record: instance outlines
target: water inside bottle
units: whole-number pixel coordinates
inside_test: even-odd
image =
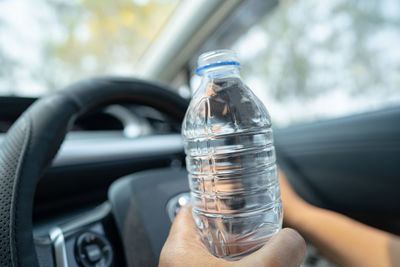
[[[204,244],[215,256],[231,260],[238,259],[258,249],[273,235],[280,230],[282,222],[282,211],[275,154],[270,117],[265,107],[261,102],[242,81],[239,75],[237,65],[229,51],[216,51],[200,57],[199,62],[210,67],[210,69],[200,68],[203,76],[202,84],[194,95],[187,112],[182,127],[182,133],[185,141],[186,163],[193,207],[193,216]],[[226,61],[220,63],[221,58]]]

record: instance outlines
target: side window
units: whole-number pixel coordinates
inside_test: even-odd
[[[304,1],[283,1],[254,25],[233,44],[231,48],[237,51],[242,64],[242,75],[247,83],[265,104],[270,112],[276,127],[280,127],[380,109],[388,106],[400,104],[400,0],[362,1],[333,0],[329,1],[306,0]]]

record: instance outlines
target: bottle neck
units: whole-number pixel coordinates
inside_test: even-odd
[[[236,78],[240,78],[240,74],[238,66],[225,66],[221,67],[214,67],[205,69],[199,74],[202,76],[203,80],[204,78],[209,79],[218,79],[234,77]]]

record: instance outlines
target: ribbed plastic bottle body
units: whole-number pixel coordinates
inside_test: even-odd
[[[261,102],[242,82],[239,77],[226,77],[205,81],[193,97],[183,122],[182,133],[184,137],[188,177],[192,196],[193,216],[203,241],[207,247],[215,256],[230,259],[237,259],[254,251],[264,244],[274,234],[280,230],[282,222],[282,210],[277,172],[276,159],[269,114]]]

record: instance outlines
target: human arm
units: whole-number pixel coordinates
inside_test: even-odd
[[[318,208],[307,203],[296,194],[286,179],[283,172],[279,171],[282,198],[284,213],[284,221],[286,225],[295,229],[308,241],[314,245],[319,251],[329,259],[341,266],[400,266],[400,238],[394,235],[363,224],[338,213]]]

